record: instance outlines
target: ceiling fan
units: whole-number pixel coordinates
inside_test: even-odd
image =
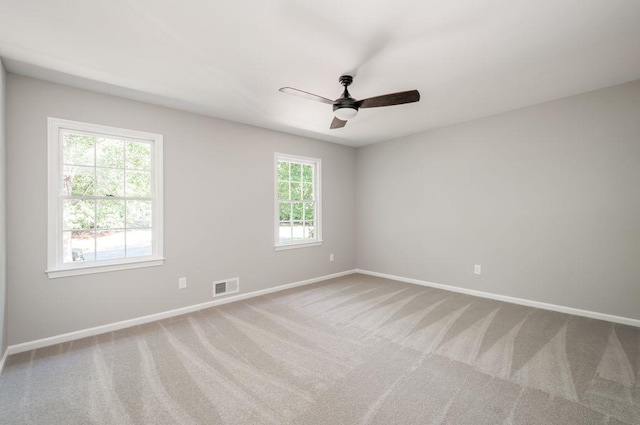
[[[360,108],[367,108],[397,105],[416,102],[420,100],[420,95],[418,90],[413,90],[382,95],[361,100],[357,100],[351,97],[347,87],[353,82],[353,77],[349,75],[344,75],[339,78],[340,83],[344,86],[344,92],[340,98],[333,100],[294,88],[290,87],[284,87],[279,89],[280,92],[286,93],[312,100],[332,105],[335,116],[330,126],[333,129],[344,127],[349,119],[354,118]]]

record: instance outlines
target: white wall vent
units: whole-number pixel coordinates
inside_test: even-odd
[[[213,297],[215,297],[227,294],[239,292],[239,277],[234,277],[236,278],[232,278],[213,282]]]

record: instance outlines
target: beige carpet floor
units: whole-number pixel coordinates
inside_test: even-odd
[[[361,275],[350,276],[202,311],[133,328],[10,356],[0,380],[0,424],[347,424],[474,424],[548,425],[593,424],[609,425],[640,424],[640,329]]]

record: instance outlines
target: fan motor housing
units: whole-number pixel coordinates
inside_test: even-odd
[[[355,102],[356,103],[355,99],[354,99],[350,97],[343,97],[336,100],[333,105],[333,111],[335,112],[337,109],[350,108],[357,110],[360,109],[356,106]]]

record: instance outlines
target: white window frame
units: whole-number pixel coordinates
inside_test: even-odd
[[[291,249],[310,247],[322,245],[322,204],[321,200],[322,196],[321,159],[280,153],[276,152],[274,156],[274,225],[275,251]],[[280,160],[314,166],[315,173],[314,178],[315,185],[314,190],[314,195],[316,206],[314,218],[316,235],[315,240],[294,242],[284,244],[280,242],[279,233],[280,216],[278,190],[278,163]]]
[[[163,250],[163,135],[106,126],[48,117],[48,255],[46,272],[49,278],[55,278],[104,272],[162,265],[164,261]],[[152,219],[152,255],[148,256],[107,260],[97,260],[88,262],[68,263],[63,262],[62,226],[63,222],[62,181],[63,176],[62,157],[62,133],[65,129],[82,133],[91,133],[144,141],[151,143],[151,197],[153,202]]]

